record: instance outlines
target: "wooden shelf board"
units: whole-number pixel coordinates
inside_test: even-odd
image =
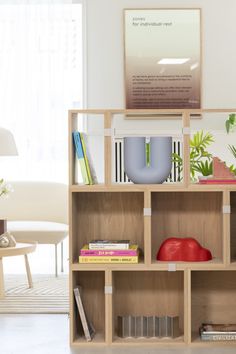
[[[222,260],[223,259],[215,258],[213,260],[205,262],[173,262],[157,261],[153,261],[151,265],[152,267],[159,268],[168,269],[169,264],[175,264],[177,270],[192,269],[205,269],[220,268],[220,269],[225,267]]]
[[[164,270],[168,271],[169,264],[176,264],[176,270],[180,270],[191,269],[195,270],[222,269],[236,269],[236,262],[231,264],[230,266],[226,266],[219,257],[207,262],[170,262],[154,261],[149,265],[145,265],[143,261],[142,261],[137,264],[96,264],[98,263],[91,264],[87,264],[73,263],[71,267],[72,271],[87,270],[95,270],[93,271],[100,270],[105,271],[106,269],[115,270],[122,270],[126,271],[133,270]]]
[[[104,334],[100,333],[96,333],[94,339],[93,337],[92,341],[86,341],[85,337],[78,337],[72,342],[72,346],[84,346],[96,345],[94,346],[101,345],[106,345]]]
[[[138,262],[140,263],[134,264],[127,264],[129,263],[121,264],[122,263],[114,264],[106,263],[102,264],[94,263],[90,264],[74,263],[71,266],[72,271],[89,270],[94,270],[92,271],[101,270],[111,269],[130,270],[144,270],[148,269],[145,265],[143,261]]]
[[[113,183],[115,184],[108,185],[104,184],[86,185],[80,185],[74,184],[70,186],[70,191],[73,192],[80,192],[87,191],[85,192],[102,191],[123,191],[121,192],[130,191],[143,191],[147,190],[156,191],[162,190],[165,191],[172,190],[170,191],[181,190],[185,190],[184,185],[181,183],[165,184],[155,184],[151,185],[139,184],[123,184]]]
[[[236,185],[210,185],[190,184],[189,186],[185,187],[183,183],[163,184],[147,184],[149,185],[143,184],[118,184],[115,183],[110,185],[103,184],[87,185],[83,185],[73,184],[69,187],[71,192],[92,192],[107,191],[105,192],[113,191],[126,192],[138,191],[142,192],[147,190],[152,192],[171,191],[183,192],[192,191],[216,191],[220,192],[227,191],[236,191]]]
[[[236,269],[236,260],[232,260],[230,264],[227,268],[232,269],[232,270]]]
[[[185,344],[184,341],[184,336],[181,336],[177,338],[172,339],[172,338],[125,338],[121,338],[117,336],[115,336],[112,343],[114,345],[128,345],[132,346],[137,345],[159,345],[163,346],[168,345],[166,346],[172,345]]]

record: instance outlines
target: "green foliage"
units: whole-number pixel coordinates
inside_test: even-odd
[[[204,134],[202,130],[197,132],[190,141],[190,169],[191,177],[192,181],[196,181],[196,173],[199,173],[204,176],[212,175],[212,155],[206,150],[209,145],[214,142],[213,136],[208,132]],[[179,172],[183,172],[183,160],[178,154],[174,153],[172,155],[172,161],[176,163]]]
[[[234,165],[232,165],[229,167],[231,172],[233,172],[236,176],[236,169]]]
[[[225,125],[227,133],[234,131],[234,129],[236,125],[236,114],[234,113],[230,114],[229,115],[229,116],[225,123]]]
[[[0,197],[3,196],[7,196],[12,190],[12,189],[11,185],[7,184],[6,183],[4,180],[5,179],[0,179]]]
[[[228,145],[229,150],[230,150],[234,157],[235,159],[236,157],[236,147],[233,145]]]
[[[203,161],[199,161],[197,165],[192,168],[197,172],[201,173],[204,176],[208,176],[213,174],[213,164],[212,160],[210,161],[207,160]]]

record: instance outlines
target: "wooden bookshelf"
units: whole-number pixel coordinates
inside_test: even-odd
[[[150,113],[152,114],[175,113],[182,115],[182,128],[190,127],[190,113],[225,113],[236,112],[236,108],[224,109],[180,110],[69,110],[69,233],[70,255],[70,342],[72,346],[124,345],[175,346],[185,345],[194,346],[235,345],[235,342],[202,342],[197,331],[202,323],[207,321],[236,323],[236,312],[234,308],[234,300],[236,296],[236,185],[218,185],[210,186],[190,183],[189,149],[190,131],[185,128],[183,136],[183,154],[184,160],[183,181],[179,183],[144,185],[140,184],[113,184],[112,173],[113,136],[109,134],[113,127],[113,119],[115,115]],[[104,180],[100,184],[88,186],[77,184],[75,178],[75,157],[72,139],[72,131],[76,129],[78,116],[83,114],[93,116],[99,115],[103,118],[104,136]],[[80,264],[78,260],[81,247],[91,239],[99,237],[113,239],[129,239],[140,246],[143,251],[143,256],[138,264]],[[117,315],[172,316],[179,316],[181,335],[177,338],[119,338],[117,331]],[[213,255],[213,260],[208,262],[178,262],[172,263],[156,261],[156,254],[162,242],[168,237],[188,237],[195,237],[205,247],[210,249]],[[94,339],[89,343],[84,338],[73,294],[73,289],[78,283],[82,286],[84,305],[89,319],[93,322],[96,332]],[[150,215],[144,214],[144,208],[151,211]]]

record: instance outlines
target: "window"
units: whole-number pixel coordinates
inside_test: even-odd
[[[0,176],[8,180],[49,180],[61,182],[67,182],[67,143],[68,135],[67,131],[68,117],[67,110],[73,107],[73,102],[77,102],[77,107],[82,107],[83,98],[82,81],[82,3],[58,3],[54,1],[40,2],[27,1],[27,3],[10,4],[7,0],[5,5],[0,5],[0,126],[11,130],[14,135],[19,153],[19,157],[0,157]]]

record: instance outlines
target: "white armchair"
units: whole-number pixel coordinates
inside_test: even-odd
[[[55,275],[58,276],[58,261],[57,252],[58,244],[61,243],[61,270],[63,273],[63,240],[68,236],[68,197],[67,186],[61,183],[30,181],[13,181],[9,182],[12,186],[14,191],[10,194],[8,198],[0,200],[0,218],[7,218],[7,228],[12,234],[18,242],[23,241],[36,241],[40,244],[55,244]]]

